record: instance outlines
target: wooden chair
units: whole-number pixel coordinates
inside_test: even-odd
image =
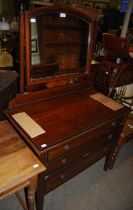
[[[100,64],[96,64],[92,66],[91,74],[92,78],[93,85],[96,89],[110,97],[113,97],[115,92],[116,87],[119,87],[125,85],[132,84],[133,82],[133,59],[130,57],[129,52],[129,44],[126,38],[122,38],[118,36],[111,34],[107,33],[103,34],[103,44],[104,56],[102,61]],[[118,143],[118,147],[121,147],[128,140],[133,138],[133,116],[130,112],[130,114],[127,120],[121,133],[120,138]],[[124,94],[122,93],[121,97],[115,97],[114,99],[119,101],[120,103],[124,103],[126,106],[126,99],[128,98],[124,97]],[[133,105],[133,96],[130,97],[131,100],[131,104],[127,104],[128,106],[132,107]]]
[[[103,46],[104,54],[103,59],[100,64],[92,65],[91,74],[91,78],[93,82],[94,87],[98,90],[106,94],[107,95],[111,96],[115,88],[121,86],[121,85],[125,85],[133,83],[133,59],[130,57],[129,52],[129,44],[126,38],[122,38],[118,36],[112,34],[104,33],[103,36]]]
[[[124,126],[120,135],[119,142],[119,147],[120,147],[128,141],[132,139],[133,139],[133,115],[130,115],[130,117],[128,117],[126,121]]]
[[[129,64],[120,64],[114,63],[110,61],[102,61],[102,63],[98,64],[96,64],[92,65],[91,72],[91,78],[94,88],[103,93],[111,97],[113,95],[115,88],[121,85],[120,80],[120,79],[125,71],[127,71],[128,65]],[[125,83],[123,80],[124,83],[125,85]]]
[[[120,37],[112,34],[106,33],[104,33],[103,36],[103,45],[104,55],[103,60],[106,60],[111,61],[115,63],[117,62],[122,63],[127,63],[131,62],[131,58],[129,54],[129,44],[127,38]]]

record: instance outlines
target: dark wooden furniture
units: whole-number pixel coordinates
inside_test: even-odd
[[[10,100],[16,96],[17,90],[17,80],[18,74],[15,72],[10,71],[12,70],[2,70],[4,69],[0,70],[0,121],[5,119],[5,115],[4,115],[3,111],[8,105],[9,100]]]
[[[130,140],[132,140],[133,138],[133,116],[131,113],[130,115],[127,119],[122,130],[121,135],[120,133],[119,145],[120,147],[124,144]]]
[[[35,192],[37,184],[37,180],[38,174],[45,170],[45,169],[44,165],[40,162],[34,154],[27,146],[23,141],[19,135],[17,134],[8,121],[4,121],[0,122],[0,163],[1,167],[0,174],[0,200],[4,199],[11,195],[15,193],[20,202],[22,206],[25,210],[34,210],[35,202]],[[19,193],[19,191],[25,188],[26,187],[28,187],[28,207],[25,203]]]
[[[55,7],[45,7],[37,8],[31,11],[25,12],[21,17],[21,55],[20,60],[21,66],[20,95],[10,102],[6,114],[11,123],[25,140],[40,159],[46,166],[46,171],[39,176],[36,199],[37,203],[37,210],[43,210],[43,204],[44,194],[54,189],[98,160],[102,157],[106,155],[105,170],[113,167],[117,154],[117,149],[118,138],[129,110],[125,107],[109,98],[98,93],[91,88],[90,75],[90,67],[93,55],[93,50],[95,42],[97,10],[79,7],[73,8]],[[35,131],[31,125],[32,123],[36,128],[39,124],[40,133],[31,133]],[[26,42],[26,47],[22,44]],[[24,64],[24,58],[27,58]],[[38,44],[36,48],[36,40]]]
[[[92,79],[94,87],[98,90],[110,96],[112,95],[115,88],[120,86],[129,84],[133,83],[133,70],[132,72],[133,66],[133,58],[130,56],[129,51],[129,44],[127,38],[123,38],[112,34],[107,33],[103,33],[103,45],[104,55],[101,63],[99,64],[92,65]]]
[[[116,59],[119,58],[121,59],[120,63],[125,63],[130,62],[131,58],[129,55],[129,44],[127,38],[125,38],[111,34],[107,33],[104,33],[103,36],[103,42],[104,56],[104,60],[109,60],[115,62],[116,62]]]
[[[128,106],[132,109],[132,100],[133,96],[127,97],[123,96],[122,90],[115,94],[115,88],[124,85],[132,84],[133,82],[133,58],[131,57],[129,52],[130,46],[128,42],[127,38],[120,37],[112,34],[107,33],[103,33],[103,44],[104,54],[103,61],[99,64],[97,64],[93,65],[92,70],[92,79],[94,87],[98,90],[120,102]],[[133,132],[132,129],[132,114],[129,114],[129,116],[127,119],[123,129],[120,135],[119,142],[118,141],[119,148],[130,139],[132,139]],[[131,102],[128,101],[131,100]]]

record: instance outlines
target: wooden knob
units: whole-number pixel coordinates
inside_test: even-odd
[[[65,152],[69,151],[70,148],[68,144],[64,146],[64,148]]]
[[[65,177],[65,175],[63,174],[59,177],[62,179],[66,178]]]
[[[112,126],[115,126],[116,124],[115,120],[113,123],[112,121]]]
[[[62,164],[66,164],[67,160],[66,158],[65,158],[61,160]]]
[[[109,134],[108,137],[108,139],[112,139],[113,135],[111,134]]]

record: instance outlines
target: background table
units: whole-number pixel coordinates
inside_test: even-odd
[[[0,200],[5,198],[10,195],[14,193],[16,193],[18,194],[16,194],[19,200],[25,209],[27,209],[27,208],[17,192],[21,189],[25,188],[27,185],[28,189],[28,208],[29,210],[33,210],[34,208],[35,189],[37,184],[37,175],[41,172],[45,170],[44,166],[37,158],[32,152],[18,135],[9,123],[8,121],[1,121],[0,124]]]

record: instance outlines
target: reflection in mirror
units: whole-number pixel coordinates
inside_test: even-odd
[[[89,27],[87,22],[74,14],[57,12],[47,12],[41,13],[30,17],[31,44],[31,78],[38,78],[56,75],[69,74],[76,72],[81,72],[85,71],[87,51],[88,45],[88,39]]]

